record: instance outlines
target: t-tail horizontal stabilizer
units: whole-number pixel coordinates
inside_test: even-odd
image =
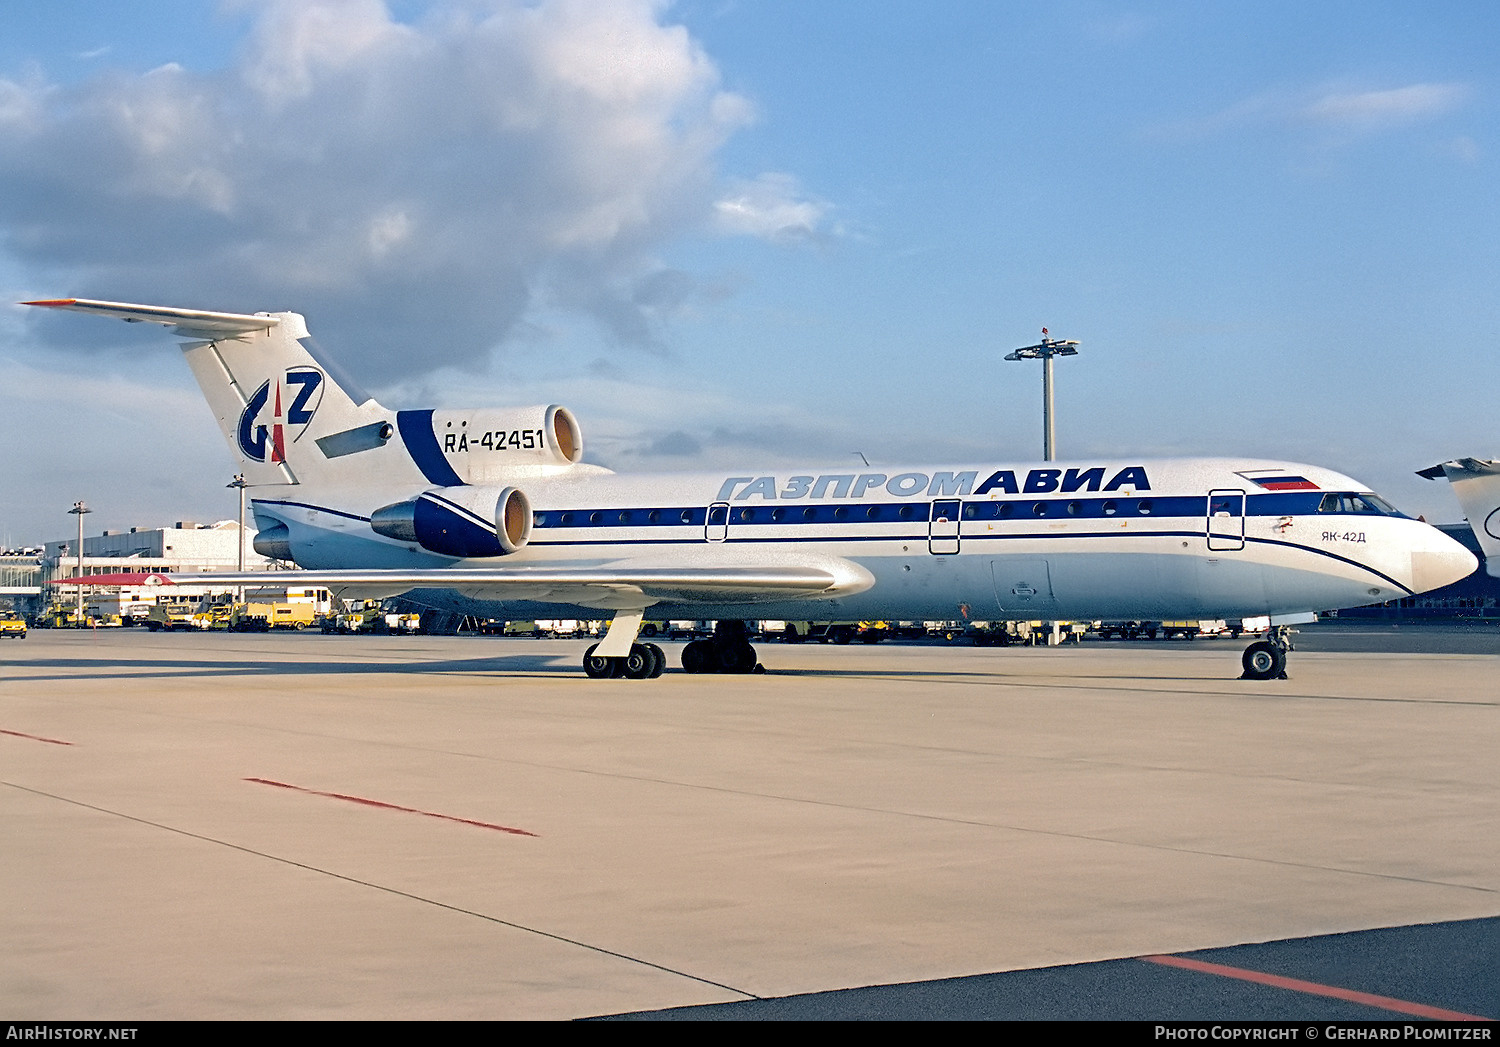
[[[182,336],[211,338],[269,330],[282,322],[280,316],[265,313],[243,314],[162,307],[70,298],[24,302],[25,305],[66,310],[119,319],[131,323],[153,323],[177,328]]]
[[[378,470],[371,458],[386,458],[385,447],[395,430],[396,416],[371,399],[358,403],[302,341],[309,337],[304,318],[295,312],[245,314],[69,298],[27,302],[23,304],[169,327],[186,340],[183,353],[251,486],[360,481]]]
[[[1419,471],[1419,475],[1430,479],[1447,478],[1485,555],[1487,571],[1491,576],[1500,577],[1500,461],[1471,458],[1460,458]]]

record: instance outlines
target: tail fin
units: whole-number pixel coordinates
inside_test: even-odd
[[[298,313],[234,314],[73,299],[24,303],[173,327],[186,342],[183,352],[250,485],[301,484],[350,478],[348,464],[338,460],[355,452],[383,447],[395,432],[395,417],[372,399],[357,400],[300,341],[309,337],[304,318]]]
[[[1485,556],[1488,573],[1500,578],[1500,461],[1490,461],[1471,458],[1464,458],[1443,463],[1422,471],[1418,474],[1428,478],[1447,477]]]

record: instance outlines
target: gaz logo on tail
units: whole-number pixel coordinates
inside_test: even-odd
[[[314,367],[296,367],[288,370],[284,377],[264,382],[249,399],[241,415],[237,430],[237,445],[246,458],[261,462],[282,463],[286,461],[286,444],[298,440],[320,406],[325,375]]]

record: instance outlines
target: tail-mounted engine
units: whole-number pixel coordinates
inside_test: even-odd
[[[379,535],[405,542],[413,542],[432,552],[461,558],[498,556],[514,552],[526,546],[531,533],[533,517],[529,500],[521,490],[508,486],[502,489],[469,487],[441,488],[425,492],[415,499],[382,507],[371,514],[371,526]]]
[[[426,476],[442,485],[501,483],[519,467],[568,466],[582,459],[582,436],[576,418],[564,407],[554,405],[517,408],[462,410],[404,411],[397,416],[403,440]]]

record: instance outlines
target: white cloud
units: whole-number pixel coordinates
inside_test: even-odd
[[[790,242],[816,235],[826,208],[804,201],[787,175],[764,176],[732,189],[734,221],[726,221],[716,169],[717,150],[753,115],[749,103],[722,88],[716,67],[683,27],[664,23],[664,6],[651,0],[448,0],[409,24],[397,21],[381,0],[268,0],[235,63],[213,73],[168,64],[141,76],[113,72],[76,86],[0,80],[0,246],[23,271],[67,275],[67,286],[37,286],[27,291],[237,310],[298,309],[318,331],[339,331],[340,351],[378,382],[441,362],[473,366],[523,324],[538,305],[589,315],[619,340],[654,345],[668,309],[658,251],[677,237],[720,230]]]
[[[1176,122],[1153,129],[1156,136],[1170,139],[1212,137],[1254,127],[1286,128],[1291,127],[1315,128],[1338,144],[1362,137],[1395,131],[1437,120],[1461,108],[1473,94],[1468,86],[1455,83],[1423,83],[1381,90],[1356,90],[1325,88],[1299,91],[1269,91],[1247,97],[1213,113]]]
[[[1424,83],[1384,90],[1327,93],[1304,106],[1299,114],[1305,119],[1350,130],[1371,132],[1406,126],[1443,115],[1459,107],[1469,96],[1469,90],[1462,85],[1447,83]]]
[[[371,220],[369,226],[368,239],[370,252],[373,257],[379,258],[398,248],[413,236],[415,228],[414,222],[406,210],[394,207],[384,211]]]
[[[816,238],[823,226],[827,210],[826,205],[806,200],[793,176],[779,173],[767,173],[752,181],[740,182],[730,187],[730,192],[714,204],[719,229],[728,233],[753,236],[777,242],[802,241]]]
[[[1456,136],[1445,144],[1447,153],[1457,159],[1466,163],[1477,162],[1482,156],[1480,146],[1471,136]]]
[[[254,43],[241,72],[246,84],[273,103],[287,103],[313,95],[319,87],[345,76],[359,77],[362,71],[377,71],[381,65],[400,62],[400,52],[420,48],[421,41],[411,30],[392,21],[382,0],[314,0],[304,3],[272,0],[257,25]]]

